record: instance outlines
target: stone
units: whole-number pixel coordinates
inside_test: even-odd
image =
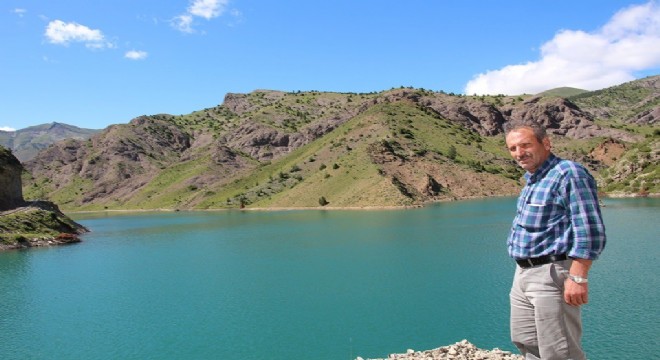
[[[510,352],[501,350],[497,348],[490,350],[479,349],[473,344],[466,340],[463,340],[452,345],[446,346],[431,350],[423,351],[415,351],[410,349],[404,354],[390,354],[387,359],[394,360],[398,359],[415,360],[446,360],[450,359],[459,360],[525,360],[521,355],[515,355]],[[384,359],[367,359],[370,360],[386,360]],[[359,357],[355,360],[365,360]]]

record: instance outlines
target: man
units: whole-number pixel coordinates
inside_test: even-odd
[[[522,190],[517,203],[517,211],[507,243],[510,256],[516,260],[517,264],[510,295],[511,308],[510,321],[512,341],[527,359],[560,360],[586,360],[581,344],[582,327],[580,306],[588,302],[588,273],[593,261],[598,258],[606,243],[605,229],[602,220],[595,181],[586,169],[579,164],[558,158],[551,151],[551,143],[544,127],[534,121],[512,121],[504,125],[506,145],[512,157],[525,171],[526,184]]]

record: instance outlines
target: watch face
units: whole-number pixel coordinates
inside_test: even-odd
[[[586,283],[587,281],[587,279],[577,276],[572,276],[570,277],[574,282],[579,283]]]

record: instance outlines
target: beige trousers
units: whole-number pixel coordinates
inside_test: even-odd
[[[524,356],[526,360],[586,360],[581,344],[582,327],[580,307],[568,305],[563,298],[564,282],[567,278],[571,260],[559,262],[528,268],[522,268],[517,265],[510,294],[510,325],[512,341]]]

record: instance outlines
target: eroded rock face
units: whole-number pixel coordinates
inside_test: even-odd
[[[640,125],[653,125],[657,124],[660,120],[660,107],[655,107],[657,108],[650,109],[646,111],[641,113],[634,117],[626,121],[626,122],[630,123],[634,123]]]
[[[425,98],[422,105],[434,110],[441,116],[452,121],[459,123],[466,127],[476,131],[483,136],[492,136],[501,133],[502,125],[507,119],[502,112],[494,106],[477,101],[464,98],[459,98],[448,96],[435,96]]]
[[[21,175],[22,171],[22,165],[14,155],[6,148],[0,147],[0,211],[9,210],[21,206],[24,202],[22,191]]]

